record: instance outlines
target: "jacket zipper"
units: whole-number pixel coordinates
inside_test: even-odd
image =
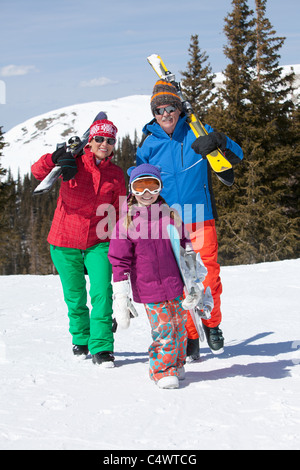
[[[181,156],[182,168],[183,166],[183,141],[181,144]]]
[[[205,195],[207,206],[209,206],[209,204],[207,192],[207,187],[205,183],[204,185],[204,189]]]

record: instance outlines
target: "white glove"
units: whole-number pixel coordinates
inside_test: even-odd
[[[185,298],[182,303],[182,306],[184,310],[190,310],[196,307],[201,298],[201,293],[197,285],[196,284],[191,286],[190,290],[187,294]]]
[[[114,315],[116,319],[118,325],[123,329],[127,329],[130,324],[130,319],[139,316],[129,297],[130,291],[130,285],[128,280],[113,283],[113,307]]]

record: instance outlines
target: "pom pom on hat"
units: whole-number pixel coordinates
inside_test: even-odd
[[[155,115],[155,110],[158,106],[165,105],[172,105],[176,107],[181,111],[182,109],[182,104],[180,99],[177,93],[176,87],[168,81],[160,79],[155,84],[153,89],[153,93],[151,99],[151,110],[153,115]]]
[[[110,138],[116,138],[117,132],[118,130],[116,126],[110,121],[106,119],[102,119],[102,120],[95,121],[91,126],[90,128],[90,132],[88,142],[89,142],[96,136],[102,136]]]

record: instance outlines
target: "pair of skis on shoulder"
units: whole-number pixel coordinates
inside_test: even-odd
[[[190,104],[183,95],[181,88],[181,84],[175,80],[175,75],[168,70],[160,56],[156,54],[153,54],[146,59],[160,78],[172,83],[176,87],[178,95],[182,102],[184,112],[187,116],[187,122],[197,138],[208,134],[208,133],[204,126],[195,115]],[[226,158],[220,149],[218,149],[205,156],[212,169],[223,184],[230,186],[234,183],[234,171],[230,162]]]
[[[174,255],[184,283],[186,296],[183,303],[183,307],[189,311],[194,323],[200,339],[203,343],[205,336],[202,325],[202,319],[207,320],[211,318],[211,314],[214,304],[210,287],[207,287],[204,294],[204,289],[203,282],[207,274],[207,270],[202,261],[200,253],[191,252],[189,255],[180,245],[180,236],[178,231],[174,225],[170,224],[167,229]]]
[[[81,138],[77,136],[71,137],[67,143],[57,144],[57,148],[65,147],[66,151],[70,151],[74,158],[82,154],[85,146],[87,145],[90,131],[90,128],[88,128]],[[38,185],[33,192],[33,195],[37,195],[47,193],[58,179],[62,172],[60,166],[55,166],[45,178]],[[98,120],[107,119],[107,114],[102,111],[98,113],[93,121],[94,122]]]

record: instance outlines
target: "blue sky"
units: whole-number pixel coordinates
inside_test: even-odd
[[[232,9],[231,0],[209,0],[171,1],[152,0],[147,2],[140,0],[86,0],[1,0],[0,29],[1,54],[0,59],[0,104],[0,125],[5,131],[29,118],[63,106],[92,101],[108,100],[135,94],[150,94],[156,78],[145,58],[153,53],[160,54],[168,67],[180,77],[179,71],[184,70],[189,59],[188,50],[191,34],[198,34],[201,49],[207,52],[213,72],[221,72],[228,62],[222,50],[226,40],[223,30],[225,17]],[[267,14],[277,34],[287,38],[281,52],[281,65],[298,64],[300,45],[299,20],[300,6],[299,0],[267,0]],[[249,7],[254,7],[254,0],[249,0]]]

